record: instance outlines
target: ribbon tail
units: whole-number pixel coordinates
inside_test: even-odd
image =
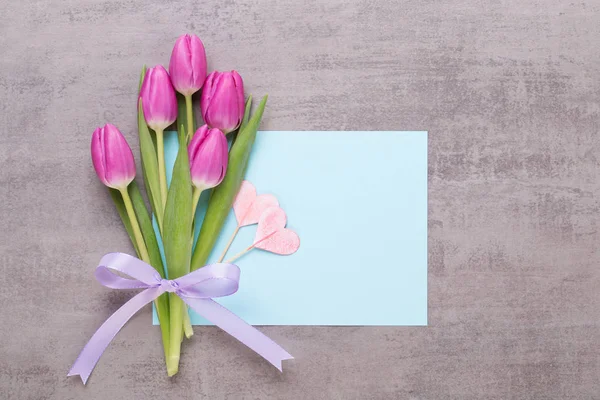
[[[143,306],[151,302],[165,291],[159,287],[144,290],[135,296],[122,306],[106,320],[87,343],[71,368],[67,376],[74,376],[79,375],[85,385],[92,371],[103,353],[109,344],[120,330],[134,314],[138,312]]]
[[[208,320],[231,335],[263,357],[282,372],[282,360],[294,359],[290,354],[272,340],[252,326],[248,324],[236,315],[213,300],[205,298],[192,298],[179,295],[183,301],[193,309]]]

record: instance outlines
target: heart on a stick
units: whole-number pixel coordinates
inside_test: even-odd
[[[270,207],[260,216],[254,243],[254,247],[274,253],[282,255],[288,255],[297,251],[300,244],[299,236],[292,230],[285,228],[287,220],[285,212],[279,207]]]
[[[253,184],[248,181],[244,180],[241,185],[240,189],[233,204],[234,213],[239,227],[241,227],[258,223],[261,216],[265,210],[271,207],[275,207],[279,205],[279,203],[275,196],[268,194],[264,194],[257,196],[257,191]]]

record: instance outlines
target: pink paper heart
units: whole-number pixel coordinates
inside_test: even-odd
[[[288,255],[297,251],[300,244],[299,236],[293,231],[284,227],[287,221],[285,212],[279,207],[271,207],[264,211],[259,220],[256,234],[254,242],[254,247],[274,253],[282,255]]]
[[[239,227],[250,225],[258,223],[261,216],[267,208],[280,205],[275,196],[268,194],[257,195],[256,187],[248,181],[244,180],[237,195],[233,205],[234,213]]]

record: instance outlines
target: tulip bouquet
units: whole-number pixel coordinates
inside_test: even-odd
[[[168,376],[178,373],[181,343],[184,337],[191,338],[193,332],[187,309],[188,305],[262,355],[280,368],[282,360],[292,357],[263,335],[231,313],[223,316],[223,309],[215,309],[211,298],[232,293],[236,290],[239,271],[236,266],[226,262],[204,267],[242,184],[250,153],[267,100],[266,95],[251,116],[252,97],[245,100],[242,77],[235,71],[207,73],[205,49],[200,39],[194,35],[183,35],[177,39],[171,55],[168,72],[161,65],[141,71],[137,109],[138,133],[144,184],[150,210],[135,180],[136,170],[133,154],[125,138],[116,126],[109,124],[95,130],[92,136],[91,150],[93,165],[101,182],[109,188],[111,196],[140,260],[119,253],[107,254],[96,271],[96,278],[106,286],[113,288],[147,288],[110,317],[87,344],[69,375],[81,375],[84,383],[103,350],[129,317],[145,304],[154,301],[160,325]],[[166,172],[164,136],[166,130],[177,131],[179,147],[169,186]],[[201,192],[211,190],[208,206],[196,245],[193,240],[194,217]],[[200,113],[205,124],[196,129],[193,95],[200,91]],[[135,310],[125,309],[140,296],[146,298]],[[268,232],[252,248],[272,238],[274,231]],[[273,218],[278,219],[278,230],[283,228],[278,210],[272,210]],[[125,279],[110,272],[115,270],[135,279]],[[159,248],[160,241],[164,248],[164,259]],[[213,282],[226,282],[217,288]],[[113,319],[123,318],[118,324]]]

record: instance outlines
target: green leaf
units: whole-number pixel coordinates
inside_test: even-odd
[[[154,215],[156,216],[160,231],[162,232],[163,224],[162,201],[160,190],[158,172],[158,163],[156,149],[143,115],[142,106],[142,99],[140,99],[138,106],[138,126],[140,149],[144,180],[146,189],[152,208]]]
[[[229,161],[226,175],[222,183],[213,190],[202,226],[197,244],[192,257],[191,268],[195,270],[205,265],[221,231],[244,177],[251,151],[267,100],[267,95],[261,101],[256,112],[239,133],[229,153]]]
[[[186,136],[185,131],[179,134],[179,149],[173,169],[171,184],[168,193],[164,217],[163,241],[169,278],[174,279],[182,276],[190,272],[192,214],[192,186],[188,156]],[[174,293],[169,294],[169,311],[170,323],[169,348],[167,366],[169,376],[177,373],[180,355],[180,348],[183,335],[183,314],[188,311],[181,299]]]
[[[138,94],[141,90],[141,87],[143,83],[146,73],[147,68],[146,65],[143,65],[139,80],[138,89]]]
[[[151,218],[137,183],[133,181],[128,188],[129,193],[133,206],[147,249],[151,264],[160,274],[162,278],[165,278],[164,270],[157,239],[153,227]]]
[[[163,242],[164,246],[169,278],[175,279],[189,272],[191,245],[190,235],[192,223],[192,187],[185,133],[180,133],[179,138],[179,149],[173,169],[171,184],[169,189],[165,211],[164,220]]]
[[[185,96],[184,96],[179,93],[177,93],[178,114],[176,123],[178,128],[179,126],[181,130],[177,130],[180,135],[182,131],[187,134],[188,130],[187,116]],[[193,128],[193,132],[195,132],[195,125]]]
[[[138,257],[141,257],[134,235],[130,221],[127,213],[121,193],[116,189],[109,189],[110,195],[115,205],[119,215],[134,247]]]
[[[244,129],[247,124],[249,119],[252,102],[252,97],[250,94],[247,100],[246,99],[244,115],[241,123],[239,127],[232,134],[231,144],[233,145],[235,142],[239,133]]]
[[[244,116],[239,128],[239,132],[240,132],[244,129],[248,122],[250,115],[251,108],[252,102],[252,97],[250,94],[247,100],[246,100]]]

